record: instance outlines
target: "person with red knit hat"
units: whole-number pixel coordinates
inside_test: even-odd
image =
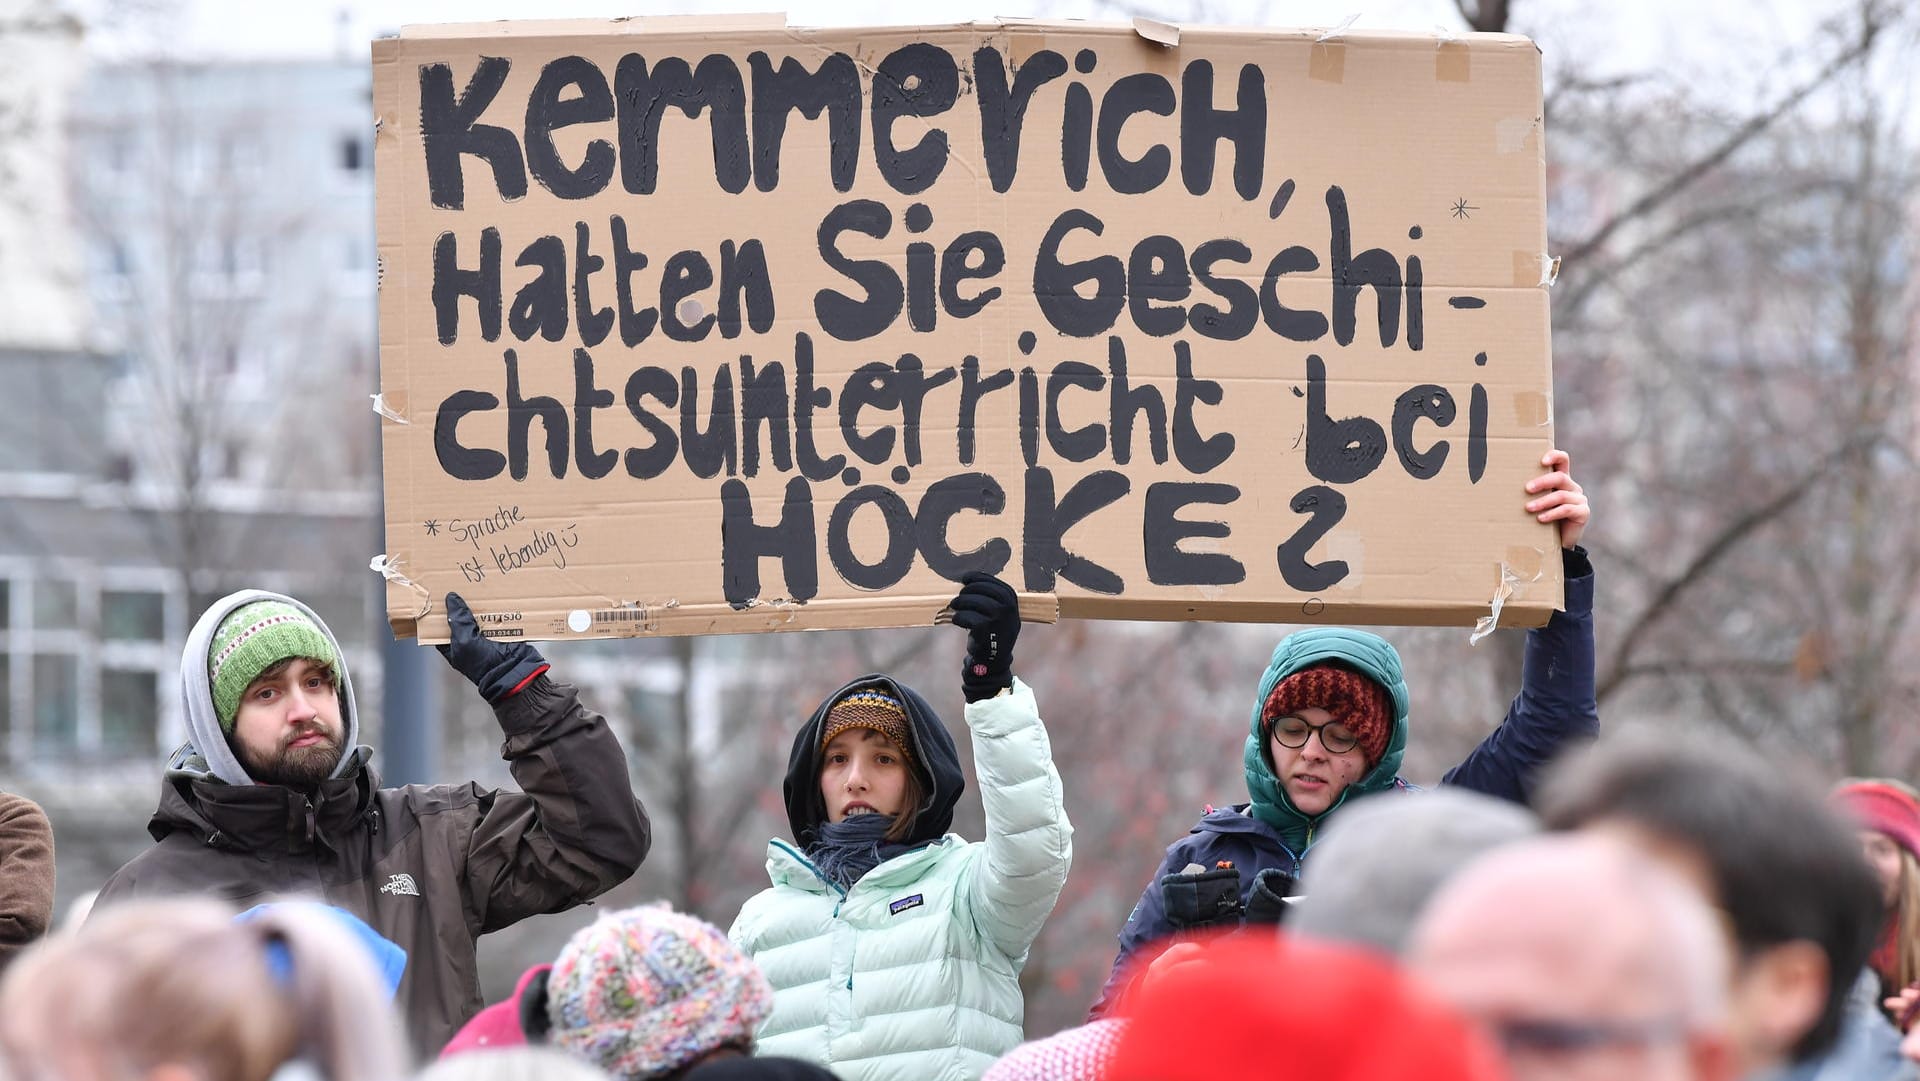
[[[1494,1044],[1466,1020],[1376,955],[1356,948],[1251,931],[1205,940],[1192,957],[1156,976],[1131,1003],[1125,1027],[1103,1073],[1104,1081],[1214,1081],[1222,1077],[1279,1077],[1341,1081],[1505,1081],[1508,1077]]]
[[[1241,758],[1250,802],[1209,810],[1187,834],[1171,845],[1122,929],[1112,971],[1091,1016],[1105,1016],[1131,980],[1182,931],[1279,919],[1327,818],[1355,799],[1414,788],[1398,775],[1408,740],[1410,703],[1399,654],[1378,634],[1327,626],[1295,632],[1277,644],[1255,694]],[[1565,748],[1592,739],[1598,732],[1592,612],[1594,576],[1586,551],[1577,544],[1592,515],[1565,453],[1554,449],[1541,460],[1545,471],[1527,483],[1527,513],[1558,528],[1565,579],[1565,610],[1554,613],[1545,627],[1528,630],[1521,686],[1502,723],[1441,781],[1521,804],[1529,800],[1538,771]]]
[[[1902,782],[1884,779],[1847,780],[1833,792],[1833,802],[1857,825],[1864,855],[1880,883],[1885,914],[1882,934],[1869,963],[1880,982],[1889,1015],[1902,1030],[1920,1028],[1920,941],[1920,795]]]

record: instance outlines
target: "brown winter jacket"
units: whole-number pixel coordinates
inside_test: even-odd
[[[48,931],[54,910],[55,867],[52,829],[40,806],[24,797],[0,792],[0,971],[4,970],[16,954]]]
[[[130,898],[186,892],[213,893],[243,906],[285,895],[307,895],[352,912],[407,952],[407,962],[396,998],[417,1053],[431,1057],[481,1005],[475,939],[531,915],[561,911],[591,899],[630,877],[650,848],[650,822],[630,786],[624,753],[603,718],[580,705],[575,688],[542,677],[495,708],[506,739],[503,752],[521,792],[489,790],[474,783],[382,789],[367,762],[371,749],[356,748],[350,767],[311,794],[274,785],[229,785],[214,778],[196,758],[178,762],[168,773],[149,830],[158,843],[115,873],[99,893],[98,906]]]

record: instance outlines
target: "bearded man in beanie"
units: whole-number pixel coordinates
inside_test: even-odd
[[[289,894],[305,894],[357,916],[409,955],[394,999],[418,1048],[437,1048],[482,1007],[474,940],[532,915],[560,911],[587,901],[630,877],[649,850],[651,824],[632,792],[623,752],[603,719],[581,705],[574,687],[549,679],[547,662],[528,643],[487,640],[458,594],[446,595],[452,642],[439,650],[493,708],[505,738],[503,754],[521,791],[497,791],[472,783],[382,789],[369,761],[346,661],[334,636],[312,609],[290,597],[250,589],[223,598],[201,615],[182,650],[181,683],[190,740],[168,760],[159,805],[147,828],[157,843],[116,872],[101,889],[95,905],[164,894],[207,892],[244,905]]]
[[[1328,817],[1357,798],[1414,789],[1398,775],[1408,738],[1410,705],[1398,652],[1377,634],[1345,628],[1316,628],[1289,635],[1278,644],[1256,690],[1241,758],[1250,802],[1208,811],[1165,855],[1119,935],[1120,949],[1092,1016],[1106,1015],[1127,983],[1177,933],[1278,917],[1285,907],[1272,901],[1290,894]],[[1528,630],[1521,687],[1502,723],[1441,781],[1519,803],[1528,803],[1537,772],[1562,749],[1597,736],[1591,563],[1578,542],[1591,517],[1586,497],[1570,474],[1570,458],[1557,448],[1541,459],[1545,472],[1528,482],[1526,512],[1559,528],[1565,581],[1565,605],[1544,627]]]

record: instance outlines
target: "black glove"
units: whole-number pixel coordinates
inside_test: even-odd
[[[538,651],[523,641],[503,642],[482,636],[470,608],[460,595],[450,592],[445,599],[451,642],[436,647],[454,669],[476,686],[486,701],[496,705],[510,697],[549,666]]]
[[[1256,876],[1245,907],[1245,919],[1248,924],[1278,924],[1282,922],[1290,906],[1283,899],[1292,894],[1295,885],[1294,879],[1278,868],[1268,868],[1259,872]]]
[[[967,702],[971,703],[994,697],[1012,684],[1012,654],[1021,626],[1017,594],[1010,586],[992,575],[976,571],[963,577],[963,587],[950,604],[953,624],[968,631],[968,654],[962,672],[963,693]]]
[[[1192,931],[1224,926],[1239,926],[1242,916],[1239,872],[1231,867],[1168,874],[1160,879],[1166,919],[1178,931]]]

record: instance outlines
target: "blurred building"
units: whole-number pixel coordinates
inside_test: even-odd
[[[7,134],[0,226],[0,254],[0,379],[20,420],[0,429],[0,777],[139,776],[148,787],[156,759],[185,736],[174,674],[190,622],[211,598],[246,584],[295,592],[317,607],[342,637],[363,696],[379,701],[378,616],[367,560],[379,547],[376,431],[366,396],[375,383],[370,74],[365,62],[85,64],[80,27],[36,9],[7,23],[9,73],[0,76],[0,115],[28,117]]]

